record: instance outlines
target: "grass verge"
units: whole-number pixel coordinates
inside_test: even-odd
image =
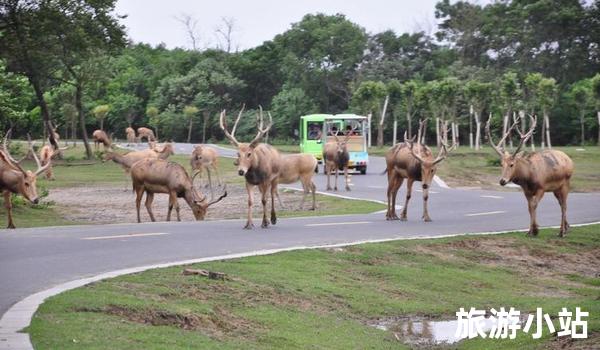
[[[256,349],[286,348],[369,349],[408,348],[390,333],[368,326],[369,321],[384,317],[417,317],[429,319],[455,319],[454,314],[460,307],[486,309],[512,306],[525,314],[541,306],[546,313],[556,315],[562,306],[573,310],[577,306],[590,313],[587,340],[559,340],[548,334],[537,340],[521,332],[516,340],[465,340],[451,347],[465,349],[540,349],[569,347],[590,348],[600,340],[600,282],[600,225],[574,228],[565,239],[556,238],[556,229],[542,230],[539,237],[530,238],[521,233],[365,244],[343,248],[307,250],[193,265],[194,267],[227,273],[228,279],[224,281],[182,275],[182,267],[158,269],[99,282],[52,297],[39,308],[28,330],[36,349],[131,349],[245,348]]]

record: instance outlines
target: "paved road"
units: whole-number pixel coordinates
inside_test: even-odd
[[[4,313],[9,307],[26,296],[65,282],[114,270],[144,265],[268,249],[329,244],[376,239],[431,236],[475,232],[520,229],[526,228],[529,220],[523,195],[518,192],[503,192],[447,189],[434,186],[430,193],[430,213],[434,222],[421,223],[422,201],[417,191],[409,206],[409,222],[385,222],[383,213],[312,218],[281,219],[277,225],[265,230],[258,228],[251,231],[243,230],[243,220],[170,223],[127,224],[0,230],[0,314]],[[373,157],[370,176],[353,175],[353,192],[340,191],[338,194],[384,201],[386,178],[377,173],[383,169],[383,159]],[[572,194],[569,198],[569,217],[571,224],[600,221],[600,194]],[[539,210],[539,223],[544,226],[559,224],[559,206],[551,195],[542,200]],[[317,175],[318,189],[324,189],[325,175]],[[182,152],[192,147],[177,144],[176,149]],[[400,190],[400,198],[404,197],[404,190]]]

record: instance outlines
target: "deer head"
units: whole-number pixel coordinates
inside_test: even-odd
[[[212,205],[218,202],[227,196],[227,192],[225,183],[222,187],[221,194],[217,199],[211,198],[211,201],[197,189],[194,185],[194,181],[199,172],[196,172],[193,176],[191,182],[191,186],[190,190],[191,198],[188,202],[192,210],[194,216],[196,220],[204,220],[208,208]]]

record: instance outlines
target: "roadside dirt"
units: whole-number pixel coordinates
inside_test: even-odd
[[[130,188],[125,190],[123,186],[100,186],[96,187],[78,187],[53,189],[46,199],[55,203],[55,208],[65,219],[77,222],[98,224],[115,223],[132,223],[137,221],[135,202],[135,195]],[[228,196],[210,207],[207,213],[206,220],[246,218],[247,194],[244,186],[232,184],[227,187]],[[301,192],[288,192],[280,189],[280,196],[287,209],[283,209],[276,203],[277,212],[297,211],[302,197]],[[157,221],[165,221],[168,209],[168,195],[155,195],[152,208]],[[181,221],[194,221],[193,213],[183,198],[179,198]],[[262,216],[262,208],[259,191],[255,188],[253,212],[255,218]],[[150,218],[145,207],[145,195],[140,208],[142,222],[149,222]],[[309,194],[304,205],[304,211],[310,208],[311,198]],[[176,214],[174,209],[171,220],[176,220]],[[323,208],[324,204],[317,202],[317,208]],[[260,222],[255,222],[255,225],[260,225]],[[268,206],[270,209],[270,199]]]

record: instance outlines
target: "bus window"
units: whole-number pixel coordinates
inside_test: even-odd
[[[307,134],[307,140],[320,140],[322,136],[322,129],[323,123],[321,122],[310,122],[308,123]]]

